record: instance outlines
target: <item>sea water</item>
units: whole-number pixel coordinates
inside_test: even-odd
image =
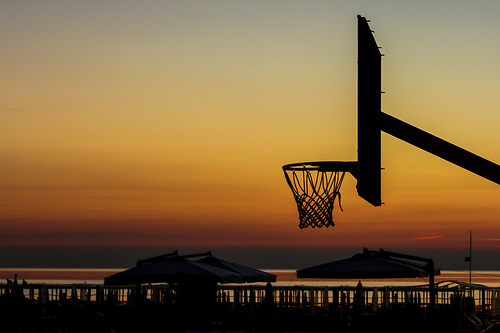
[[[0,283],[7,283],[7,280],[13,280],[16,273],[17,275],[18,283],[26,282],[31,283],[64,284],[82,283],[93,284],[102,284],[105,277],[109,276],[122,271],[127,268],[88,269],[90,268],[0,268]],[[277,285],[290,286],[300,285],[317,286],[356,286],[358,279],[345,279],[341,280],[337,279],[307,279],[297,278],[295,269],[285,270],[264,269],[264,271],[277,275]],[[468,283],[482,284],[491,287],[500,287],[500,271],[454,271],[441,271],[441,274],[435,277],[435,282],[446,281],[450,280]],[[368,287],[383,286],[401,286],[422,285],[428,283],[428,278],[404,279],[376,279],[362,280],[363,284]]]
[[[0,268],[0,282],[3,278],[3,283],[7,283],[7,279],[13,281],[16,273],[17,275],[18,283],[22,284],[23,280],[27,283],[65,284],[79,284],[83,283],[92,284],[102,284],[105,277],[109,276],[124,270],[125,269],[113,268],[104,269],[94,268],[96,269],[88,268]]]

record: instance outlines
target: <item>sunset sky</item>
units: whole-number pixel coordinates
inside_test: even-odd
[[[439,257],[441,266],[447,266],[442,253],[450,253],[456,269],[467,269],[462,257],[468,255],[470,230],[473,235],[474,247],[485,256],[500,257],[500,186],[386,134],[382,134],[382,206],[375,208],[357,196],[355,179],[347,174],[341,189],[343,211],[334,210],[335,227],[327,229],[299,229],[297,208],[280,168],[285,164],[304,161],[357,160],[357,14],[367,17],[383,56],[382,111],[494,162],[500,164],[500,1],[127,1],[4,1],[0,3],[1,64],[0,101],[0,239],[4,260],[7,252],[15,261],[4,261],[6,265],[32,265],[26,248],[52,254],[38,266],[57,266],[57,248],[84,256],[97,248],[119,248],[102,265],[119,264],[129,249],[151,247],[150,256],[177,249],[233,249],[250,257],[255,248],[255,265],[281,265],[275,253],[318,251],[333,258],[344,249],[377,248]],[[321,262],[318,257],[310,257],[310,265]],[[304,265],[302,261],[287,265]]]

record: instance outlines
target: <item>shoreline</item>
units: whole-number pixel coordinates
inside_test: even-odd
[[[7,279],[13,280],[16,273],[19,282],[24,280],[29,283],[71,283],[72,280],[76,283],[102,283],[105,277],[116,273],[125,270],[125,268],[0,268],[0,283],[6,283]],[[296,276],[296,271],[291,269],[270,269],[264,271],[277,275],[277,284],[302,284],[325,285],[349,285],[356,284],[359,279],[320,279],[304,278],[298,279]],[[482,271],[472,271],[472,283],[481,284],[493,287],[500,286],[500,271]],[[407,279],[401,278],[399,279],[364,279],[362,284],[374,285],[405,285],[424,284],[428,283],[428,279],[424,278],[411,278]],[[461,270],[442,270],[440,275],[435,276],[435,282],[451,280],[465,282],[469,283],[469,271]]]

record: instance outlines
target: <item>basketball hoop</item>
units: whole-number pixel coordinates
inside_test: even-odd
[[[296,163],[283,166],[283,170],[288,184],[292,191],[298,208],[300,224],[299,228],[316,227],[320,228],[325,227],[334,226],[333,215],[334,204],[337,197],[341,211],[342,209],[340,202],[340,188],[346,171],[355,175],[357,171],[357,162],[310,162],[306,163]]]

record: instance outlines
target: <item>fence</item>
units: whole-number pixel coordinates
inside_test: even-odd
[[[218,285],[216,291],[216,302],[222,304],[229,304],[244,307],[249,307],[263,302],[267,294],[272,303],[278,308],[320,308],[343,307],[347,309],[358,307],[363,307],[374,310],[381,308],[406,307],[429,307],[429,286],[416,286],[404,287],[400,286],[368,287],[359,288],[350,286],[335,286],[315,287],[303,285],[289,286],[273,286],[272,290],[266,290],[266,286],[262,284],[252,284],[250,285]],[[94,284],[28,284],[17,286],[19,292],[29,301],[41,304],[68,302],[80,303],[85,302],[100,305],[132,304],[137,301],[139,294],[142,300],[164,303],[172,302],[175,298],[176,289],[167,284],[142,285],[139,289],[135,286],[106,286]],[[477,311],[489,311],[495,315],[500,314],[500,289],[451,281],[444,281],[436,284],[436,306],[440,307],[469,306],[474,306]],[[0,284],[0,296],[12,293],[12,285]]]

